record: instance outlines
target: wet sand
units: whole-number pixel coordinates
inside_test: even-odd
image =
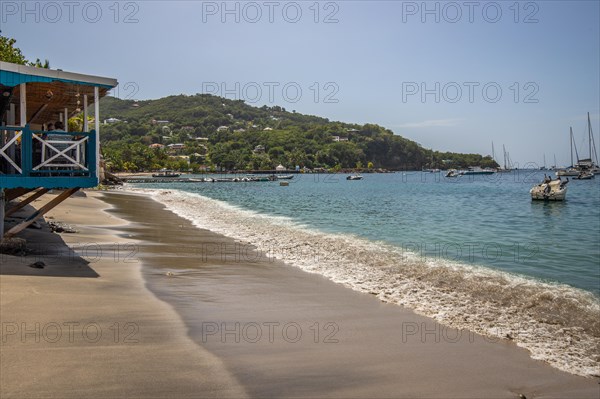
[[[481,336],[448,328],[399,306],[382,303],[373,296],[358,293],[320,277],[267,258],[235,240],[195,227],[188,221],[168,211],[159,203],[141,195],[106,193],[102,199],[115,207],[109,212],[132,223],[118,228],[139,243],[139,258],[143,263],[142,273],[151,291],[174,308],[186,324],[189,335],[198,345],[216,355],[251,397],[372,397],[513,398],[523,394],[528,398],[547,397],[598,398],[600,394],[598,380],[570,375],[530,358],[527,351],[506,340],[491,342]]]
[[[185,326],[177,313],[147,290],[140,274],[141,263],[136,257],[137,242],[129,237],[118,235],[127,222],[105,212],[106,204],[89,196],[69,199],[47,215],[54,220],[70,224],[80,232],[73,234],[53,234],[44,222],[42,230],[28,229],[19,236],[28,240],[28,246],[35,252],[23,257],[0,255],[0,398],[88,398],[245,397],[245,392],[219,359],[197,345],[187,336]],[[54,196],[47,195],[33,204],[37,208]],[[45,263],[43,270],[28,266],[36,261]],[[20,212],[16,217],[23,217],[26,213]]]

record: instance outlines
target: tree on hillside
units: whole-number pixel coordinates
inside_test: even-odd
[[[35,62],[31,62],[27,60],[18,47],[15,47],[16,40],[14,38],[10,38],[0,35],[0,61],[8,62],[23,65],[27,65],[42,68],[48,69],[50,65],[48,60],[45,60],[42,64],[42,61],[38,58]]]
[[[25,65],[27,61],[21,52],[19,48],[13,47],[17,40],[5,37],[0,35],[0,61],[1,61]]]

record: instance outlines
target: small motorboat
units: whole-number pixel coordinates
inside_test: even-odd
[[[358,174],[354,174],[356,175],[351,175],[346,177],[346,180],[362,180],[363,178],[364,177]]]
[[[594,178],[594,174],[590,172],[586,171],[582,171],[576,178],[575,176],[575,179],[582,180],[586,180]]]
[[[570,167],[570,168],[556,170],[556,176],[563,176],[568,177],[568,176],[572,177],[576,177],[580,175],[581,171],[575,168]]]
[[[457,177],[461,175],[456,169],[451,169],[446,173],[445,177]]]
[[[560,201],[565,200],[567,191],[566,185],[568,184],[569,180],[561,180],[560,178],[553,180],[550,177],[546,177],[543,182],[533,187],[530,191],[531,196],[533,200],[556,201]]]
[[[294,176],[293,174],[289,174],[287,175],[276,175],[277,180],[290,180],[294,178]]]
[[[168,169],[161,169],[158,173],[152,174],[152,177],[157,178],[176,178],[181,176],[181,174]]]
[[[468,167],[467,171],[462,171],[461,174],[464,175],[490,175],[495,173],[496,172],[492,169],[488,168],[483,169],[480,167]]]

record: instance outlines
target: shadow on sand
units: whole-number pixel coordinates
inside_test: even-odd
[[[59,277],[76,277],[95,278],[100,276],[90,267],[94,262],[100,260],[103,249],[100,245],[76,245],[69,247],[60,235],[51,231],[50,226],[42,218],[38,222],[41,229],[29,228],[19,234],[17,239],[26,240],[26,250],[12,250],[5,253],[0,253],[0,275],[13,275]],[[22,221],[25,216],[30,214],[35,210],[30,205],[6,220],[4,226],[8,229]]]

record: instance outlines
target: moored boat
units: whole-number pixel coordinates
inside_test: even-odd
[[[583,171],[576,177],[575,178],[575,179],[582,180],[586,180],[591,179],[595,177],[593,172],[587,171]]]
[[[563,181],[559,178],[553,181],[550,177],[546,177],[543,182],[533,187],[530,191],[531,196],[532,200],[557,201],[562,201],[566,199],[567,188],[566,186],[569,181],[568,179]]]
[[[581,173],[578,169],[570,167],[571,168],[560,169],[556,171],[556,175],[559,176],[567,176],[574,177],[579,176],[580,172]]]
[[[480,167],[470,167],[465,171],[461,171],[460,174],[465,175],[488,175],[493,174],[496,172],[494,170],[487,168],[483,169]]]
[[[181,174],[168,169],[162,169],[157,173],[152,174],[152,177],[157,178],[176,178],[181,176]]]
[[[364,177],[358,174],[354,174],[356,175],[350,175],[346,177],[346,180],[362,180],[363,178]]]

